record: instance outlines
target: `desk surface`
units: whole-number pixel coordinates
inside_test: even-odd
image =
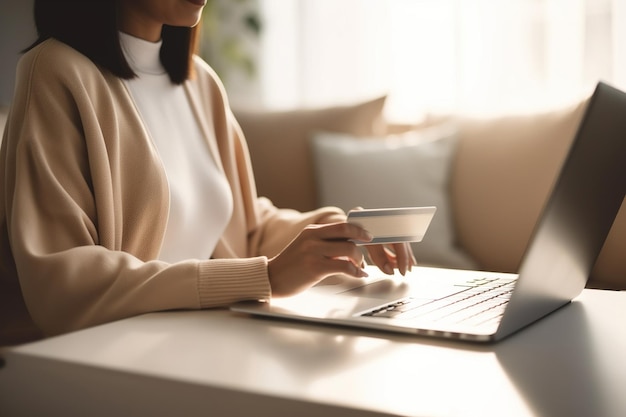
[[[0,370],[0,415],[181,416],[189,415],[250,416],[314,415],[353,416],[626,416],[626,365],[623,360],[626,349],[626,292],[584,290],[581,296],[557,312],[497,344],[477,345],[275,320],[258,319],[225,311],[198,311],[149,314],[18,347],[4,351],[5,366]]]

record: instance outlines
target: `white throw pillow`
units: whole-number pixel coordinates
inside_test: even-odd
[[[445,125],[396,135],[362,138],[340,133],[316,132],[311,141],[315,167],[319,200],[322,205],[334,205],[346,210],[359,206],[366,208],[422,206],[437,206],[437,211],[423,241],[412,245],[419,264],[474,269],[476,265],[469,256],[456,246],[449,197],[448,180],[457,140],[456,130],[452,124]]]

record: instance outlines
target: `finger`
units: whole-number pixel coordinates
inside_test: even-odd
[[[368,245],[367,248],[369,254],[372,262],[377,266],[385,273],[391,275],[395,272],[393,271],[395,262],[393,259],[393,254],[389,253],[383,245]]]
[[[354,240],[368,242],[372,240],[373,236],[367,231],[359,226],[345,222],[340,223],[319,225],[313,225],[307,226],[306,230],[310,233],[315,234],[319,239],[328,240]]]
[[[333,241],[326,244],[323,253],[325,257],[338,259],[347,260],[360,267],[364,265],[364,255],[357,245],[349,241]]]
[[[343,258],[334,258],[332,259],[328,259],[326,263],[326,271],[328,275],[340,273],[358,278],[363,278],[369,276],[366,271],[362,269],[359,265],[354,264],[351,260]]]
[[[411,271],[413,266],[417,266],[418,264],[416,258],[414,254],[412,245],[409,243],[405,244],[407,245],[408,253],[410,258],[409,269],[407,270]]]
[[[404,276],[410,268],[412,261],[412,252],[409,245],[406,243],[393,244],[393,248],[396,256],[396,261],[400,274]]]

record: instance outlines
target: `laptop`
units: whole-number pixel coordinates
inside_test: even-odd
[[[263,302],[243,302],[232,305],[231,310],[256,316],[271,317],[476,342],[492,342],[501,340],[569,303],[581,293],[624,199],[626,188],[626,93],[600,81],[590,98],[570,149],[530,240],[517,274],[440,268],[417,267],[403,277],[398,274],[388,277],[373,266],[366,267],[370,277],[364,279],[341,276],[330,276],[311,288],[295,296]]]

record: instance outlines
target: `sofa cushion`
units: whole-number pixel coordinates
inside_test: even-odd
[[[310,152],[309,140],[312,132],[322,130],[341,132],[360,136],[376,134],[385,128],[383,112],[386,96],[354,104],[322,108],[283,111],[262,111],[235,109],[234,113],[247,139],[259,195],[269,197],[277,207],[291,208],[303,211],[319,208],[316,199],[312,158]]]
[[[516,115],[485,118],[458,117],[460,140],[451,187],[457,238],[462,247],[486,270],[516,272],[537,220],[571,144],[587,104],[587,99],[566,108],[533,115]],[[626,204],[623,203],[590,276],[589,287],[601,288],[626,289],[626,258],[623,253],[626,240]]]
[[[502,116],[483,119],[466,117],[457,119],[461,133],[457,161],[454,170],[452,185],[452,197],[455,209],[454,215],[459,240],[464,248],[478,261],[482,268],[495,271],[516,272],[531,234],[576,131],[587,102],[583,102],[570,107],[538,114]]]
[[[475,268],[475,264],[465,253],[456,246],[449,201],[449,173],[457,142],[456,130],[450,124],[441,126],[418,130],[396,135],[359,138],[344,134],[321,132],[315,134],[312,143],[320,202],[324,205],[335,205],[347,211],[358,206],[369,208],[424,206],[437,206],[437,211],[422,242],[412,244],[417,259],[420,264],[444,266],[454,268]]]

